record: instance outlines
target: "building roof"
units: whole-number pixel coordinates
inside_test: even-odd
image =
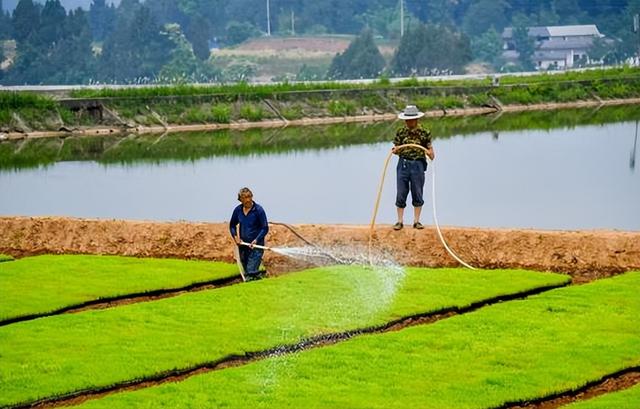
[[[548,37],[549,33],[547,27],[528,27],[528,35],[531,37]],[[513,37],[513,27],[506,27],[503,32],[502,37],[506,39]]]
[[[599,31],[596,25],[572,25],[568,26],[551,26],[547,27],[551,37],[576,36],[587,36],[600,37],[602,36]]]
[[[539,44],[538,49],[543,50],[551,50],[586,49],[590,48],[593,44],[593,38],[587,37],[578,37],[576,38],[569,38],[566,40],[555,38],[547,40],[544,40]]]
[[[572,37],[579,36],[604,37],[599,31],[596,25],[570,25],[568,26],[537,26],[528,28],[528,35],[531,37]],[[513,37],[513,27],[506,27],[503,32],[502,36],[505,40]]]

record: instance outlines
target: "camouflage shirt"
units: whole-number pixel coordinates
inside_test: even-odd
[[[396,135],[393,142],[395,146],[406,144],[416,144],[421,145],[426,148],[431,148],[431,133],[419,125],[415,128],[411,129],[405,126],[397,130]],[[425,157],[425,152],[418,148],[405,148],[400,151],[399,156],[405,159],[413,160],[424,159]]]

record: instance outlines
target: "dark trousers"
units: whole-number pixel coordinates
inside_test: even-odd
[[[239,252],[240,260],[244,269],[246,275],[254,275],[258,272],[264,252],[264,250],[256,248],[252,249],[246,246],[239,246]]]
[[[420,207],[424,205],[423,194],[423,190],[425,182],[425,173],[427,166],[426,160],[408,160],[400,157],[397,166],[397,186],[396,207],[401,208],[406,208],[406,202],[409,192],[411,193],[413,207]]]

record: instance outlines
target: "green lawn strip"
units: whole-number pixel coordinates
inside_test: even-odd
[[[113,256],[73,255],[47,255],[20,259],[9,263],[0,263],[0,322],[14,318],[47,313],[71,306],[79,305],[89,301],[134,294],[146,293],[154,290],[179,288],[200,282],[206,282],[238,275],[237,265],[217,262],[138,258]]]
[[[0,263],[3,262],[12,261],[15,259],[12,256],[3,254],[0,254]]]
[[[293,344],[315,336],[382,325],[402,317],[437,311],[450,307],[464,307],[475,302],[543,287],[562,285],[568,282],[568,276],[517,270],[472,271],[460,269],[377,269],[344,266],[310,270],[280,277],[144,303],[127,305],[112,309],[61,315],[0,327],[0,406],[32,401],[149,377],[176,369],[192,368],[233,356]]]
[[[498,304],[428,325],[410,327],[400,331],[361,336],[339,344],[256,362],[243,366],[198,375],[177,383],[170,383],[133,392],[124,392],[86,403],[82,408],[147,408],[164,407],[179,408],[202,407],[247,408],[311,407],[316,408],[449,408],[463,409],[501,407],[504,403],[534,399],[577,388],[593,380],[640,363],[640,296],[640,271],[584,285],[558,289],[525,299]]]
[[[562,406],[562,409],[636,409],[640,408],[640,385],[635,386],[625,390],[617,392],[609,393],[587,400],[573,403],[568,405]]]

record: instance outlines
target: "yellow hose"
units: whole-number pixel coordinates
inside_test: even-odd
[[[449,254],[457,261],[464,266],[470,269],[476,269],[462,260],[450,249],[445,240],[440,229],[437,219],[435,196],[435,167],[433,166],[433,162],[427,155],[426,157],[432,169],[432,187],[433,209],[434,223],[441,242]],[[372,244],[378,210],[388,165],[393,154],[394,153],[390,151],[385,161],[380,182],[370,226],[369,243],[369,258],[371,263],[371,254]],[[415,144],[405,144],[403,145],[396,146],[396,150],[412,147],[421,149],[427,153],[427,149],[421,145]]]

